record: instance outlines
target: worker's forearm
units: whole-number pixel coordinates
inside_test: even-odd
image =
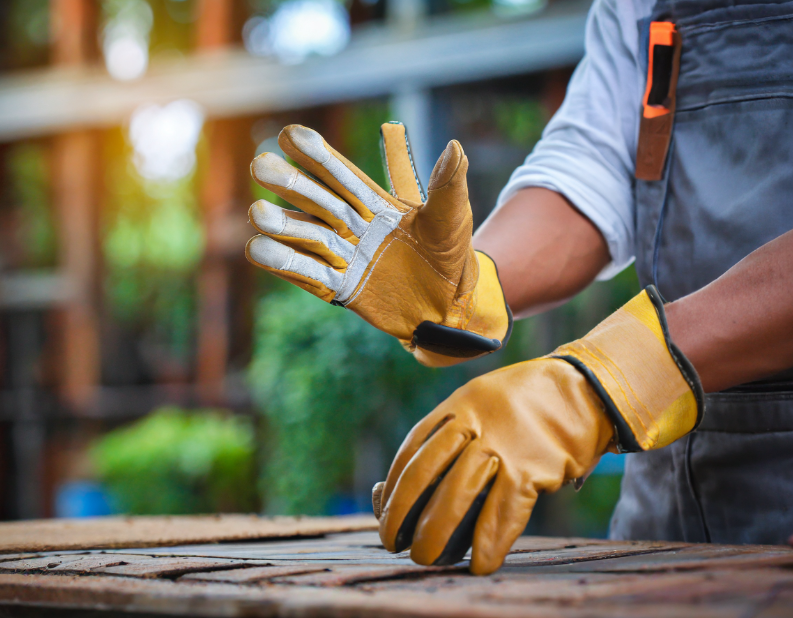
[[[793,231],[790,231],[752,253],[708,286],[667,306],[667,316],[671,338],[697,369],[706,392],[712,392],[750,381],[767,377],[793,366]]]
[[[544,311],[568,299],[587,286],[610,260],[607,244],[598,229],[560,194],[543,188],[529,188],[520,191],[482,225],[474,237],[474,247],[492,257],[497,265],[506,300],[516,317],[523,317]]]

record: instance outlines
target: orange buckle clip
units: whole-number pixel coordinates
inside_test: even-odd
[[[670,83],[674,53],[674,36],[676,32],[675,24],[668,22],[652,22],[650,26],[649,47],[649,56],[647,84],[643,100],[643,117],[648,118],[653,118],[670,113],[669,98]]]

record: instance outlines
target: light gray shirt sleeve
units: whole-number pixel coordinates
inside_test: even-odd
[[[564,103],[545,129],[542,138],[522,166],[516,169],[497,201],[496,210],[522,188],[543,187],[560,193],[597,226],[607,241],[612,261],[598,276],[600,280],[610,278],[632,263],[634,255],[634,169],[640,110],[645,81],[640,69],[638,19],[649,14],[653,0],[596,0],[589,14],[585,39],[585,55],[572,76]]]

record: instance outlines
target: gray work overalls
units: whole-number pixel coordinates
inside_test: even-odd
[[[662,181],[636,181],[636,266],[642,286],[655,283],[668,302],[706,286],[755,249],[793,228],[793,2],[660,0],[650,19],[639,22],[641,32],[648,32],[649,21],[674,21],[682,39],[676,116]],[[697,542],[782,544],[793,534],[793,372],[789,371],[761,383],[754,383],[707,396],[703,424],[694,432],[661,450],[627,455],[621,496],[612,519],[610,536],[615,539],[652,539]]]

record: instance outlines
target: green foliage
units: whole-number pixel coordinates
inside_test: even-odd
[[[387,457],[392,455],[411,426],[438,402],[440,392],[454,380],[454,370],[443,372],[422,367],[391,337],[377,330],[349,311],[324,303],[296,287],[283,285],[262,299],[258,307],[253,360],[248,375],[256,403],[269,421],[269,460],[262,481],[270,512],[318,514],[325,512],[332,494],[348,483],[354,465],[353,454],[356,440],[366,427],[384,440]]]
[[[4,10],[6,16],[0,50],[5,57],[0,59],[4,68],[18,68],[40,66],[47,62],[50,40],[50,0],[3,0],[3,4],[9,4]]]
[[[92,447],[92,457],[100,478],[111,494],[120,512],[132,514],[178,514],[252,511],[256,509],[256,494],[253,429],[250,423],[219,411],[203,410],[188,412],[175,408],[162,408],[135,424],[109,433]]]
[[[10,192],[19,217],[19,225],[17,229],[19,245],[24,251],[25,266],[32,267],[50,266],[54,264],[56,251],[55,230],[51,212],[49,174],[45,148],[38,144],[23,143],[13,147],[8,156],[8,171],[11,183]]]
[[[622,478],[621,474],[590,475],[578,493],[573,495],[575,502],[570,510],[571,527],[577,534],[589,537],[605,537],[608,531],[609,523],[616,504],[619,498]]]
[[[107,256],[114,266],[127,269],[138,267],[183,272],[190,271],[196,264],[200,257],[203,243],[200,225],[196,215],[195,201],[191,180],[187,179],[141,193],[133,189],[124,200],[119,201],[120,208],[115,214],[114,220],[109,228],[105,243]]]
[[[380,125],[391,120],[388,101],[375,99],[359,103],[349,108],[344,123],[344,133],[346,141],[344,154],[352,161],[370,178],[381,186],[387,187],[387,175],[385,171],[380,150]]]
[[[475,11],[490,8],[493,3],[493,0],[448,0],[449,9],[453,11]]]

